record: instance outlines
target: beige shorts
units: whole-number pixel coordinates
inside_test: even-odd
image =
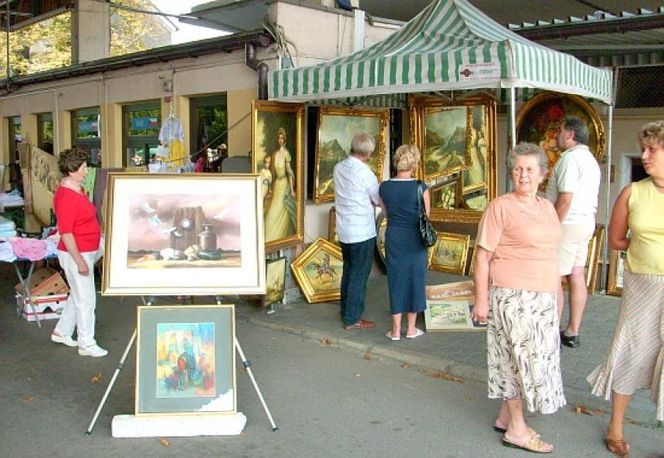
[[[578,266],[582,267],[586,265],[588,249],[588,244],[594,233],[595,226],[594,222],[591,224],[561,225],[562,231],[562,237],[559,249],[559,271],[561,276],[569,275],[572,271],[573,267]]]

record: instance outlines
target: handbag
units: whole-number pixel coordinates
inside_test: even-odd
[[[418,194],[419,225],[419,228],[422,241],[425,247],[431,247],[435,245],[437,241],[437,234],[426,212],[423,198],[422,185],[421,187],[422,182],[418,180],[417,184]]]

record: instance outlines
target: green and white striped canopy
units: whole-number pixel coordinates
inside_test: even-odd
[[[338,101],[405,93],[494,88],[534,88],[574,94],[612,103],[612,74],[610,70],[597,68],[585,64],[570,55],[552,50],[527,40],[495,22],[465,0],[435,0],[400,30],[383,41],[350,55],[313,66],[272,71],[268,79],[269,99],[288,102],[332,100]]]

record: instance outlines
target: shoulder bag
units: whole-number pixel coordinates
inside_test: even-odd
[[[419,222],[419,228],[423,245],[426,247],[431,247],[435,245],[437,240],[437,234],[429,218],[426,213],[426,208],[424,204],[422,188],[422,182],[418,180],[417,184],[418,196]]]

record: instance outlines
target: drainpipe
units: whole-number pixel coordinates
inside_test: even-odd
[[[268,96],[267,84],[267,80],[269,67],[267,63],[256,58],[256,46],[248,42],[245,46],[245,64],[254,70],[258,72],[258,100],[267,100]]]

